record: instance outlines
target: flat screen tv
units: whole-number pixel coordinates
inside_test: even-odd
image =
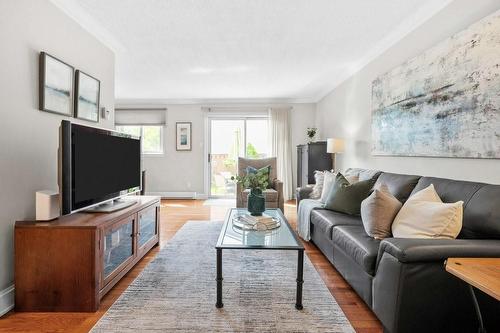
[[[111,204],[124,196],[141,191],[141,138],[105,129],[80,125],[63,120],[60,129],[59,164],[59,180],[61,211],[62,215],[94,207],[108,203],[108,210],[102,208],[102,211],[110,211],[118,209],[120,205],[116,203],[116,209],[110,209]],[[123,207],[127,205],[122,202]]]

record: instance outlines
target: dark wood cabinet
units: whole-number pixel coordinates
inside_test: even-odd
[[[97,311],[101,298],[153,247],[159,243],[160,224],[159,223],[160,201],[158,197],[142,196],[133,196],[138,201],[136,205],[111,213],[77,213],[61,217],[51,222],[23,221],[16,222],[15,231],[15,305],[16,311],[71,311],[88,312]]]
[[[297,186],[300,187],[315,183],[314,174],[314,170],[328,170],[332,169],[332,155],[326,151],[327,145],[326,141],[320,141],[297,146]]]

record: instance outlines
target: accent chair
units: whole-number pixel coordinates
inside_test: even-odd
[[[249,159],[240,157],[238,160],[238,175],[242,176],[246,175],[246,171],[248,166],[258,169],[268,166],[270,166],[270,187],[263,192],[266,208],[279,208],[282,212],[284,208],[283,187],[283,182],[277,179],[277,161],[275,157],[260,159]],[[250,193],[250,189],[243,189],[241,185],[238,183],[236,192],[237,196],[237,208],[243,208],[247,207],[248,200],[248,196]]]

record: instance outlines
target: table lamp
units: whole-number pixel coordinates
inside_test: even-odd
[[[344,141],[343,139],[335,138],[328,138],[327,141],[327,153],[329,153],[333,154],[332,159],[332,165],[333,171],[337,171],[335,170],[336,164],[336,154],[339,153],[343,153],[345,145],[344,146]]]

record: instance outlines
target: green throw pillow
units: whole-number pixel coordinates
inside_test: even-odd
[[[329,193],[325,202],[325,208],[335,211],[353,215],[360,215],[361,202],[371,194],[375,180],[373,179],[361,181],[351,184],[349,182],[341,173],[338,173],[334,183]]]
[[[251,166],[247,166],[246,169],[247,176],[249,174],[255,174],[259,172],[264,172],[262,173],[267,174],[268,181],[268,185],[267,188],[271,188],[272,186],[270,177],[271,167],[269,164],[268,166],[262,167],[264,168],[257,169]]]

